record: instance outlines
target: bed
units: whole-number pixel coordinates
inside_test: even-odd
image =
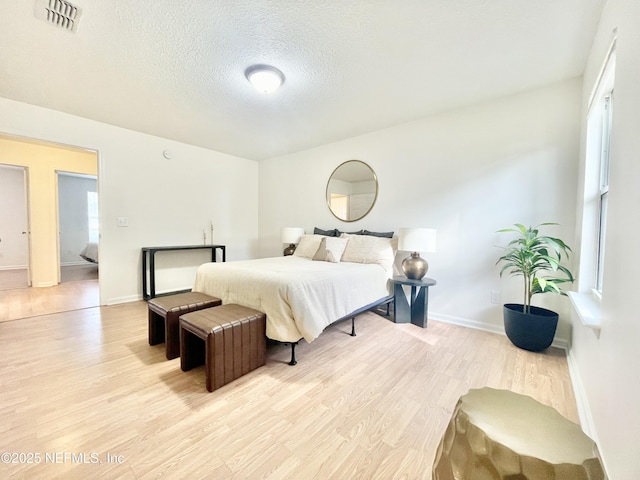
[[[228,262],[207,263],[200,266],[196,274],[193,290],[221,298],[223,303],[235,303],[264,312],[267,316],[266,334],[269,339],[292,344],[304,338],[307,342],[311,342],[320,335],[327,326],[367,307],[389,300],[391,294],[389,286],[395,252],[395,239],[373,237],[361,235],[350,235],[338,238],[326,237],[319,235],[304,235],[292,256]]]
[[[98,243],[89,242],[82,250],[79,254],[83,259],[89,262],[93,263],[98,264]]]

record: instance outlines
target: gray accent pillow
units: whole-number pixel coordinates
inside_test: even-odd
[[[328,230],[324,230],[317,227],[314,227],[314,234],[333,237],[338,237],[340,236],[340,232],[336,229]]]
[[[394,234],[394,232],[374,232],[366,230],[363,230],[362,233],[363,235],[367,235],[371,236],[388,238],[392,238]]]

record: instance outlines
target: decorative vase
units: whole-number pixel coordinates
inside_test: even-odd
[[[426,260],[421,257],[418,252],[413,252],[410,256],[404,259],[402,263],[402,269],[406,277],[410,279],[416,280],[420,280],[424,277],[428,270],[428,264]]]
[[[552,344],[555,334],[559,317],[557,313],[540,307],[532,306],[530,308],[529,313],[524,313],[522,304],[505,304],[503,310],[505,331],[507,336],[514,345],[525,350],[536,352],[543,351]]]

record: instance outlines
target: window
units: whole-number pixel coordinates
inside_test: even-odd
[[[604,276],[607,217],[610,189],[609,178],[612,144],[616,141],[613,137],[614,82],[616,57],[614,39],[589,100],[586,129],[586,145],[584,161],[584,195],[582,203],[582,215],[580,267],[578,280],[579,284],[578,292],[569,292],[569,297],[576,313],[583,325],[594,330],[595,334],[599,336],[602,315],[600,305],[604,287]]]
[[[88,232],[89,242],[98,243],[99,239],[99,225],[98,202],[98,196],[97,192],[87,191],[87,201],[88,223]]]
[[[613,90],[609,90],[606,94],[603,100],[602,109],[602,140],[600,160],[600,190],[598,228],[598,243],[596,259],[596,276],[595,289],[600,295],[602,292],[606,235],[606,226],[609,189],[609,174],[612,120],[613,98]]]
[[[584,203],[582,237],[582,254],[580,280],[581,288],[588,287],[600,299],[603,290],[606,247],[607,214],[610,189],[609,181],[610,155],[612,145],[615,66],[615,42],[614,42],[594,89],[590,100],[587,121],[585,169]]]

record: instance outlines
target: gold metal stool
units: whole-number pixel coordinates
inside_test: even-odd
[[[484,388],[471,390],[460,398],[437,450],[432,471],[434,480],[605,480],[605,475],[599,458],[596,444],[582,432],[580,426],[566,419],[555,410],[538,402],[530,397],[503,390]]]

